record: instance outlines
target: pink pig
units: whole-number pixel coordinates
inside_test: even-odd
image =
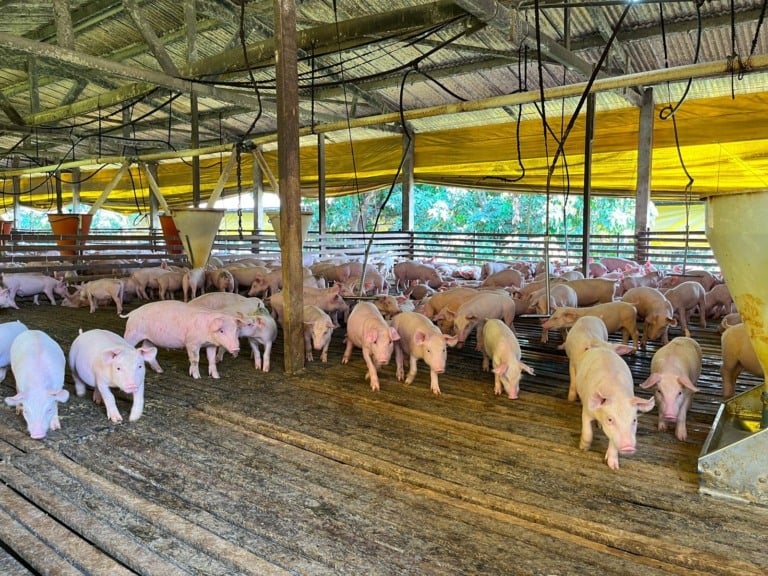
[[[380,389],[377,371],[377,366],[387,365],[393,352],[394,342],[400,338],[396,330],[388,325],[376,307],[371,302],[360,302],[352,309],[347,322],[346,348],[342,358],[342,364],[348,364],[353,347],[360,348],[368,369],[365,379],[370,379],[371,389],[376,392]]]
[[[640,347],[645,351],[648,339],[653,340],[661,338],[662,344],[669,343],[668,328],[675,325],[672,305],[669,301],[658,289],[650,287],[635,287],[627,291],[622,297],[622,301],[632,304],[636,308],[638,317],[644,320],[644,327]]]
[[[129,417],[130,422],[138,420],[143,413],[144,397],[145,362],[154,361],[158,350],[152,346],[144,345],[138,349],[130,345],[120,336],[107,330],[93,329],[79,334],[72,343],[68,357],[68,362],[75,384],[77,396],[84,396],[87,387],[94,387],[93,398],[97,404],[103,400],[109,420],[116,423],[123,421],[110,388],[117,388],[134,397]]]
[[[513,331],[502,321],[498,319],[489,319],[483,328],[483,371],[489,371],[489,359],[492,364],[494,375],[494,393],[499,396],[504,389],[510,399],[517,399],[519,394],[519,383],[523,371],[535,376],[534,370],[521,361],[521,352],[518,340]]]
[[[721,338],[722,361],[721,374],[723,385],[722,394],[725,399],[734,394],[736,381],[741,371],[746,371],[757,376],[763,376],[764,372],[750,339],[746,324],[740,323],[726,329]]]
[[[10,307],[18,309],[15,300],[15,296],[33,296],[33,300],[34,304],[39,304],[39,294],[45,294],[53,306],[57,304],[54,294],[64,298],[67,294],[67,286],[64,281],[41,273],[1,273],[0,277],[3,283],[9,290]]]
[[[60,345],[44,332],[37,330],[26,330],[19,334],[14,340],[10,350],[11,366],[15,379],[17,392],[15,396],[5,398],[5,402],[10,406],[21,407],[30,435],[34,439],[41,439],[45,437],[48,430],[56,430],[61,428],[58,413],[58,402],[65,403],[69,397],[69,392],[63,388],[66,361]]]
[[[658,430],[665,431],[667,421],[676,422],[676,437],[683,442],[687,437],[686,418],[694,393],[698,391],[695,385],[701,373],[702,352],[699,343],[689,337],[676,337],[655,352],[651,364],[651,374],[640,386],[645,389],[655,387],[655,397],[659,407]]]
[[[628,343],[631,337],[634,343],[632,349],[637,350],[639,335],[637,327],[637,311],[633,305],[620,301],[616,301],[585,307],[563,307],[556,309],[550,317],[541,325],[544,330],[570,328],[581,316],[595,316],[603,320],[609,334],[621,330],[624,345]]]
[[[615,351],[602,347],[586,350],[579,362],[575,377],[577,394],[582,403],[582,424],[580,446],[581,450],[588,450],[591,445],[593,437],[592,422],[596,420],[608,438],[608,447],[604,458],[611,469],[619,469],[619,453],[630,454],[636,451],[637,412],[648,412],[654,407],[655,401],[653,397],[647,400],[634,396],[633,379],[629,367]]]
[[[422,360],[430,367],[430,389],[435,394],[441,394],[437,376],[445,371],[448,346],[455,346],[458,340],[456,336],[445,335],[424,315],[414,312],[402,312],[392,319],[392,326],[398,333],[399,339],[395,341],[394,348],[396,359],[396,376],[398,381],[402,381],[404,376],[404,355],[408,355],[410,359],[410,368],[405,380],[406,385],[411,385],[416,377],[418,359]]]
[[[0,323],[0,382],[4,381],[7,373],[7,370],[11,363],[10,350],[14,340],[20,334],[28,330],[27,326],[17,320],[13,321]]]
[[[304,333],[305,347],[305,359],[310,362],[314,360],[312,350],[321,350],[321,354],[320,359],[323,363],[327,362],[327,354],[333,332],[336,326],[327,313],[318,307],[313,305],[304,305],[303,310]]]
[[[191,305],[180,301],[164,300],[145,304],[120,317],[127,318],[124,338],[132,347],[144,340],[148,340],[157,346],[172,349],[186,349],[190,363],[189,374],[195,379],[200,378],[199,363],[200,348],[205,347],[209,364],[209,375],[214,378],[219,378],[216,363],[217,346],[222,346],[233,355],[239,351],[238,328],[243,324],[241,320],[226,314]],[[156,359],[150,361],[150,366],[157,372],[163,372]]]
[[[473,330],[477,327],[477,349],[482,351],[482,328],[486,321],[491,318],[502,319],[508,326],[512,326],[515,315],[515,300],[510,296],[496,292],[481,291],[459,307],[454,316],[454,331],[458,337],[457,347],[461,348]]]
[[[701,328],[706,328],[706,290],[699,282],[693,281],[685,281],[665,291],[664,295],[673,307],[674,314],[677,318],[682,329],[686,337],[690,337],[690,332],[687,326],[689,317],[694,310],[698,308]]]

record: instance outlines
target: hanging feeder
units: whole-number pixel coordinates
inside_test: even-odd
[[[64,214],[50,213],[47,215],[53,234],[57,237],[56,242],[59,247],[64,247],[59,249],[60,255],[76,255],[80,251],[70,248],[76,244],[79,238],[85,238],[89,233],[93,215],[89,214]]]
[[[749,334],[750,339],[767,379],[764,383],[721,404],[709,435],[703,446],[698,463],[701,492],[764,504],[768,504],[768,253],[765,249],[768,244],[768,230],[765,225],[765,216],[768,212],[768,191],[707,197],[706,233],[715,256]]]

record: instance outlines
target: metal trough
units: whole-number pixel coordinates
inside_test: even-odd
[[[282,247],[283,240],[281,231],[280,220],[280,211],[271,210],[264,212],[273,228],[279,244]],[[310,210],[301,210],[301,225],[302,245],[306,240],[309,228],[314,212]]]
[[[714,254],[746,327],[764,374],[768,375],[768,191],[707,197],[706,233]],[[700,491],[709,494],[768,505],[768,378],[764,384],[734,397],[722,404],[700,454],[698,463]]]
[[[177,209],[172,212],[173,220],[179,233],[179,237],[193,268],[201,267],[207,264],[213,244],[225,211],[220,209],[189,208],[191,209]]]

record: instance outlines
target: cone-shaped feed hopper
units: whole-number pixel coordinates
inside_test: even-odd
[[[280,212],[278,211],[270,210],[265,212],[278,240],[279,245],[282,247],[283,242],[282,237],[280,223]],[[310,210],[301,210],[301,223],[302,245],[306,240],[309,228],[314,212]]]
[[[207,264],[215,237],[218,231],[224,213],[223,209],[190,208],[173,210],[172,214],[174,222],[179,233],[179,237],[192,266],[193,267],[201,267]]]
[[[715,256],[746,327],[764,374],[768,374],[768,191],[707,197],[706,233]],[[732,398],[721,405],[709,435],[702,449],[698,463],[701,492],[764,504],[768,504],[768,379],[764,384]]]

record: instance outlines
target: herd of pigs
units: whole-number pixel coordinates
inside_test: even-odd
[[[409,385],[415,381],[419,359],[429,367],[431,392],[441,394],[437,376],[445,371],[449,347],[462,347],[474,332],[483,370],[493,372],[495,394],[517,399],[522,372],[535,373],[524,361],[514,327],[515,316],[534,315],[542,317],[541,341],[547,344],[549,330],[560,330],[570,372],[569,400],[582,402],[581,450],[590,449],[594,420],[609,438],[605,460],[611,469],[619,468],[619,453],[634,453],[638,412],[647,412],[658,406],[658,430],[674,422],[676,438],[686,440],[686,418],[701,370],[702,350],[687,328],[692,316],[697,316],[703,328],[709,318],[721,324],[723,397],[732,395],[741,370],[762,376],[762,370],[723,279],[705,270],[689,270],[684,274],[667,273],[623,258],[605,258],[590,264],[589,270],[541,270],[545,266],[524,261],[487,262],[480,266],[459,266],[430,261],[380,259],[367,265],[342,255],[324,259],[307,255],[305,259],[304,303],[305,357],[311,363],[314,350],[324,363],[335,327],[347,326],[342,364],[348,364],[354,350],[360,348],[372,391],[380,390],[378,368],[389,363],[394,352],[397,380]],[[212,256],[206,268],[183,269],[164,265],[141,267],[115,278],[58,278],[39,273],[3,272],[0,307],[17,307],[16,298],[46,296],[51,303],[94,310],[101,304],[113,305],[126,323],[123,336],[101,328],[81,332],[72,343],[66,358],[61,346],[42,330],[30,330],[20,321],[0,323],[0,382],[11,367],[18,392],[4,401],[23,413],[31,438],[44,439],[48,430],[59,429],[58,404],[68,401],[69,393],[63,386],[67,366],[79,397],[92,387],[94,402],[103,403],[110,421],[123,421],[110,388],[116,388],[133,397],[129,420],[136,421],[143,411],[145,363],[159,373],[158,349],[186,349],[190,376],[200,379],[199,352],[205,348],[209,377],[219,378],[217,366],[227,352],[237,355],[242,339],[249,343],[256,370],[269,371],[271,350],[283,320],[282,274],[278,261],[254,257],[227,262]],[[633,375],[620,355],[646,349],[648,340],[661,340],[652,358],[650,376],[638,386],[654,393],[647,400],[634,395]],[[678,325],[685,335],[669,340],[669,327]],[[134,299],[139,305],[123,315],[123,303]],[[609,334],[621,331],[622,343],[609,341]]]

